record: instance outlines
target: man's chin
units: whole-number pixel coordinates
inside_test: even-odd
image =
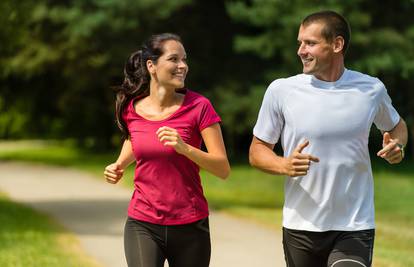
[[[304,65],[303,69],[303,73],[305,74],[312,75],[315,73],[315,69],[310,67],[305,67]]]

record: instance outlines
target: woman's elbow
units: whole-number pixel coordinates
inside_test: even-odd
[[[231,170],[231,168],[227,160],[224,167],[220,172],[220,173],[217,174],[218,177],[224,180],[228,178],[230,174]]]

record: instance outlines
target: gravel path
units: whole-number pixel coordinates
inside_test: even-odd
[[[27,204],[38,210],[48,213],[76,235],[85,251],[105,267],[126,267],[123,250],[123,228],[126,217],[126,209],[132,192],[124,187],[111,185],[99,180],[84,172],[66,168],[13,162],[0,162],[0,191],[7,193],[12,200]],[[283,256],[280,233],[230,216],[220,212],[212,212],[210,216],[212,247],[211,267],[274,267],[285,266]]]

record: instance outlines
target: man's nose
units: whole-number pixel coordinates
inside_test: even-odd
[[[305,48],[306,47],[302,44],[300,44],[297,51],[297,55],[300,56],[305,54],[306,53]]]

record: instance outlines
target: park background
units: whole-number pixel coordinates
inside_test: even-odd
[[[271,227],[280,227],[280,209],[283,203],[283,178],[267,175],[254,170],[247,165],[247,154],[254,125],[264,92],[269,83],[275,79],[300,73],[303,67],[296,54],[298,27],[302,18],[314,11],[331,9],[343,14],[349,21],[353,32],[345,63],[347,68],[363,72],[380,78],[386,86],[395,106],[409,127],[409,141],[406,151],[407,158],[404,163],[392,167],[377,159],[375,153],[381,146],[381,136],[374,126],[371,132],[370,146],[375,178],[377,225],[376,255],[378,266],[414,266],[414,216],[412,209],[414,194],[414,169],[412,159],[414,148],[414,1],[334,0],[319,1],[315,0],[190,1],[186,0],[56,0],[2,0],[0,4],[0,140],[6,145],[0,146],[0,159],[5,160],[27,160],[75,167],[100,175],[104,166],[114,160],[121,144],[121,136],[114,123],[114,92],[110,87],[121,84],[123,77],[123,66],[129,54],[138,49],[143,41],[153,33],[172,32],[181,35],[188,56],[189,72],[186,82],[187,87],[208,97],[222,118],[223,134],[233,171],[229,180],[224,183],[203,172],[205,192],[212,207],[258,221]],[[131,180],[126,179],[125,185],[131,187]],[[44,140],[30,142],[17,140]]]

